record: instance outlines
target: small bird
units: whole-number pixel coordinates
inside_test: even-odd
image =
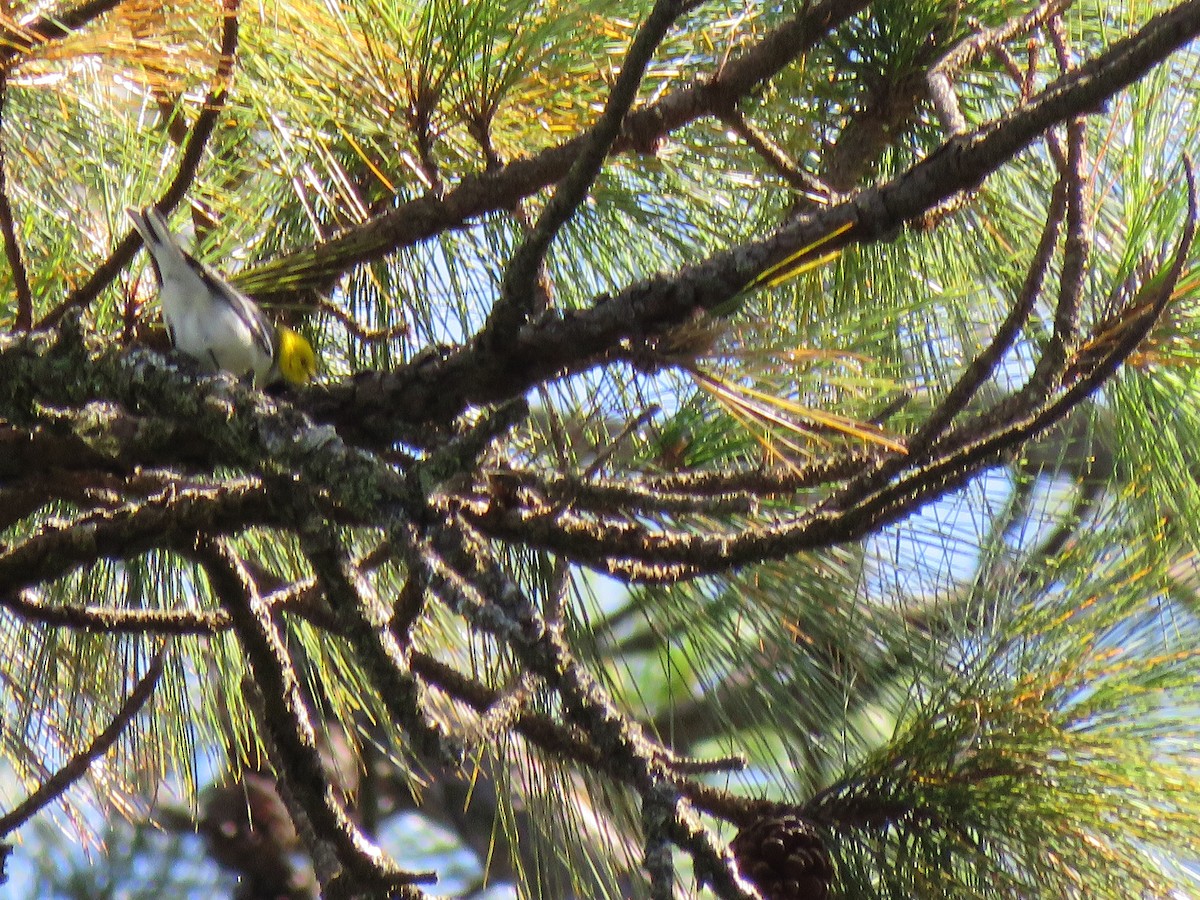
[[[304,337],[290,328],[274,325],[255,302],[237,290],[212,269],[183,251],[158,209],[149,207],[141,211],[126,210],[149,251],[158,280],[165,324],[174,347],[197,361],[207,371],[225,370],[241,377],[251,373],[255,384],[260,387],[280,378],[300,386],[308,383],[316,373],[317,361],[312,347]]]

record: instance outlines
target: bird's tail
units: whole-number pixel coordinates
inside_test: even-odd
[[[161,213],[155,207],[147,207],[142,210],[127,208],[126,212],[144,241],[147,250],[158,265],[170,265],[185,262],[186,255],[179,245],[175,236],[169,229]]]

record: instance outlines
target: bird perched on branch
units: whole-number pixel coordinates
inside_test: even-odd
[[[307,384],[316,373],[317,361],[312,347],[302,335],[287,327],[274,325],[255,302],[232,286],[217,273],[185,252],[157,209],[149,207],[141,211],[126,209],[149,252],[157,275],[164,318],[173,345],[209,371],[225,370],[240,377],[250,374],[258,387],[281,378],[298,385]]]

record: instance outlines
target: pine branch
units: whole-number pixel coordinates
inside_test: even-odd
[[[610,762],[610,771],[641,795],[644,820],[654,829],[649,836],[652,846],[665,835],[693,856],[696,872],[724,898],[756,900],[730,868],[728,859],[719,851],[710,832],[700,824],[673,783],[661,761],[663,756],[636,723],[623,714],[572,654],[559,628],[548,627],[523,591],[489,558],[482,544],[449,526],[435,530],[430,548],[412,547],[413,561],[427,567],[430,586],[474,626],[510,644],[527,668],[559,693],[569,715]],[[660,869],[659,882],[668,875]]]
[[[87,773],[93,762],[101,758],[112,748],[153,694],[162,674],[166,646],[155,652],[144,675],[140,678],[114,715],[111,721],[91,742],[88,747],[73,756],[36,790],[9,812],[0,817],[0,838],[6,837],[56,800]]]
[[[1028,320],[1039,297],[1055,250],[1066,204],[1066,174],[1055,186],[1040,241],[1029,266],[1020,292],[987,347],[977,355],[922,425],[920,431],[907,442],[908,456],[918,458],[942,435],[949,424],[966,406],[979,389],[992,375],[1003,356],[1010,350],[1020,331]],[[1080,177],[1082,173],[1075,171],[1071,177]]]
[[[559,183],[537,221],[509,261],[501,285],[501,294],[480,337],[484,343],[504,342],[527,320],[534,307],[535,283],[554,237],[575,213],[600,171],[620,132],[622,124],[635,100],[649,62],[671,26],[688,5],[678,0],[657,0],[633,40],[599,119],[591,129],[579,139],[578,149],[566,175]]]
[[[1116,43],[1084,65],[1060,77],[1020,108],[974,132],[954,138],[928,158],[886,184],[860,192],[845,201],[800,217],[780,229],[774,236],[727,250],[671,276],[657,276],[634,284],[611,296],[600,297],[588,310],[528,324],[503,346],[472,344],[423,360],[406,370],[358,377],[352,384],[333,385],[308,393],[304,407],[318,419],[385,438],[397,417],[408,422],[450,420],[471,405],[484,405],[520,395],[543,380],[585,371],[605,362],[623,342],[639,343],[689,319],[695,312],[719,309],[774,260],[784,259],[852,221],[854,226],[822,249],[834,250],[848,242],[873,242],[920,218],[957,192],[972,189],[1056,124],[1095,111],[1200,32],[1200,0],[1191,0],[1153,18],[1136,33]]]
[[[229,626],[228,617],[218,611],[150,610],[135,610],[47,603],[30,591],[25,589],[0,598],[0,606],[26,621],[51,627],[94,632],[105,634],[208,635],[224,630]]]
[[[947,136],[963,133],[968,130],[953,89],[953,78],[988,52],[1003,51],[1006,44],[1016,38],[1034,31],[1065,11],[1073,4],[1074,0],[1045,0],[1023,16],[1015,17],[996,27],[982,29],[947,52],[931,69],[927,77],[930,97]]]
[[[172,180],[153,207],[166,216],[182,201],[195,180],[205,151],[227,99],[237,52],[239,28],[238,11],[241,0],[222,0],[222,31],[217,66],[204,104],[191,129]],[[39,320],[37,327],[41,329],[53,327],[72,309],[85,309],[106,289],[142,246],[142,240],[136,229],[130,228],[110,253],[109,257],[96,268],[86,282]]]
[[[70,521],[49,525],[0,553],[0,598],[10,598],[20,590],[60,578],[78,568],[106,557],[129,559],[154,547],[186,547],[200,530],[218,534],[270,521],[266,490],[252,480],[203,489],[181,490],[170,487],[149,500],[131,503],[112,511],[88,512]]]
[[[411,200],[318,246],[275,259],[244,274],[238,286],[265,302],[284,300],[303,288],[323,289],[352,268],[430,238],[490,212],[513,209],[526,198],[566,177],[587,138],[580,136],[528,158],[517,159],[496,170],[465,177],[452,190]],[[746,97],[869,4],[864,0],[820,0],[786,21],[706,81],[677,91],[626,116],[622,135],[611,145],[611,152],[648,151],[667,134]]]
[[[846,507],[880,489],[904,469],[921,464],[945,436],[945,430],[994,369],[1029,316],[1040,293],[1065,216],[1067,223],[1066,260],[1059,281],[1059,296],[1055,318],[1055,341],[1042,353],[1026,388],[975,419],[974,436],[983,434],[978,425],[983,418],[998,423],[1029,413],[1051,387],[1056,369],[1062,369],[1064,349],[1074,325],[1085,260],[1084,209],[1085,176],[1081,162],[1083,130],[1077,124],[1071,128],[1071,157],[1055,188],[1042,237],[1026,272],[1025,286],[991,344],[974,358],[959,380],[910,441],[905,457],[891,459],[851,481],[836,497],[835,505]]]
[[[329,843],[342,867],[333,882],[323,885],[326,891],[344,890],[351,885],[359,891],[381,891],[383,896],[395,896],[408,900],[420,900],[424,895],[413,885],[431,880],[428,875],[404,872],[395,866],[361,832],[346,814],[322,765],[309,713],[303,702],[299,681],[277,627],[236,555],[218,539],[203,538],[196,544],[195,557],[204,567],[214,591],[221,600],[246,653],[256,688],[264,698],[260,706],[265,726],[282,767],[279,776],[303,812],[318,841]],[[310,849],[317,858],[323,854],[319,846]]]
[[[465,752],[427,712],[423,689],[409,669],[408,655],[384,620],[387,612],[365,578],[358,573],[332,537],[323,519],[317,517],[300,527],[301,545],[316,574],[318,584],[332,609],[340,632],[350,641],[369,681],[375,686],[397,725],[407,736],[406,744],[417,756],[433,765],[455,767],[461,763]]]
[[[0,28],[0,69],[9,69],[18,56],[26,54],[44,44],[69,37],[73,33],[82,29],[120,4],[123,0],[88,0],[73,7],[43,13],[23,24],[15,22],[6,16],[3,24]]]
[[[33,300],[27,272],[10,200],[7,173],[7,161],[2,144],[0,142],[0,234],[3,238],[5,254],[14,283],[17,310],[12,327],[18,331],[26,331],[32,326]],[[4,111],[8,98],[7,73],[0,64],[0,130],[4,123]]]

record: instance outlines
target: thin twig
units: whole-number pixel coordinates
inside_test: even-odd
[[[883,453],[876,448],[845,451],[803,466],[773,469],[758,468],[748,471],[703,470],[645,477],[641,482],[645,489],[666,494],[674,493],[697,496],[746,495],[767,496],[787,494],[836,482],[867,467],[877,464]]]
[[[1067,215],[1059,298],[1056,306],[1051,340],[1043,355],[1052,359],[1053,371],[1060,373],[1067,353],[1074,349],[1073,343],[1078,340],[1080,306],[1092,245],[1091,230],[1088,212],[1088,180],[1085,174],[1087,166],[1087,130],[1083,120],[1077,119],[1068,126],[1067,152],[1068,188]]]
[[[831,190],[808,173],[804,172],[771,137],[749,121],[740,109],[733,107],[727,110],[718,111],[717,116],[737,134],[779,175],[791,186],[799,191],[807,198],[823,205],[830,201]]]
[[[339,322],[350,334],[363,343],[387,343],[395,340],[407,334],[410,330],[408,324],[403,320],[397,325],[376,329],[367,327],[358,322],[353,316],[323,296],[319,298],[317,308],[324,314],[330,316]]]
[[[431,547],[411,547],[413,559],[428,568],[431,587],[477,628],[507,642],[528,669],[559,693],[568,715],[610,762],[623,782],[640,794],[644,821],[655,835],[663,835],[692,855],[697,873],[722,897],[751,900],[708,830],[701,824],[673,783],[661,761],[662,748],[619,708],[570,651],[561,629],[548,626],[519,585],[490,557],[482,541],[468,536],[468,529],[462,524],[436,529]],[[665,870],[657,877],[667,878]]]
[[[1040,51],[1042,40],[1032,36],[1027,43],[1026,63],[1023,77],[1019,78],[1018,82],[1021,86],[1020,94],[1022,101],[1027,101],[1033,94],[1039,65]]]
[[[438,498],[449,508],[469,508],[478,513],[483,511],[475,502],[505,504],[514,491],[527,490],[562,508],[575,503],[581,503],[583,508],[600,510],[618,508],[648,514],[674,515],[685,514],[753,513],[761,504],[762,496],[749,491],[736,491],[725,494],[702,491],[691,493],[659,491],[652,481],[641,476],[585,481],[574,475],[558,475],[531,469],[501,469],[484,473],[493,487],[479,499],[454,497]]]
[[[1078,340],[1078,319],[1091,243],[1087,218],[1087,188],[1085,172],[1086,130],[1083,120],[1075,120],[1068,129],[1067,153],[1064,174],[1067,186],[1066,227],[1063,257],[1052,334],[1025,385],[1011,397],[999,404],[990,415],[993,421],[998,421],[1019,410],[1033,408],[1059,383],[1065,370],[1068,355]]]
[[[977,355],[908,443],[908,452],[905,457],[888,459],[851,482],[837,496],[832,505],[848,506],[880,487],[904,468],[910,467],[923,458],[992,373],[1027,321],[1040,295],[1057,243],[1067,204],[1069,178],[1065,173],[1055,185],[1043,230],[1020,292],[1009,313],[986,348]]]
[[[3,144],[3,129],[4,113],[8,98],[7,83],[7,70],[0,66],[0,232],[3,236],[5,255],[12,275],[16,297],[16,314],[13,328],[18,331],[28,331],[33,324],[33,300],[25,263],[19,238],[17,234],[14,215],[9,196],[7,177],[7,160]]]
[[[583,201],[620,133],[622,123],[635,99],[651,57],[676,19],[690,4],[679,0],[657,0],[634,37],[601,115],[593,127],[583,135],[570,169],[558,185],[534,226],[513,255],[504,274],[499,297],[485,326],[484,339],[504,340],[525,321],[533,307],[539,273],[552,241]]]
[[[166,649],[165,645],[159,648],[151,658],[146,672],[137,682],[110,722],[92,741],[86,748],[73,756],[59,769],[22,802],[0,818],[0,837],[5,837],[25,823],[41,810],[58,799],[75,783],[86,774],[92,763],[108,752],[152,695],[162,674]]]
[[[512,728],[523,712],[539,683],[539,679],[531,671],[520,671],[512,685],[497,694],[495,700],[487,709],[483,710],[478,725],[478,742],[487,747]]]
[[[1044,0],[1025,15],[1013,18],[996,27],[983,29],[958,44],[941,58],[934,68],[952,77],[979,59],[986,53],[1009,42],[1014,38],[1032,32],[1063,12],[1073,4],[1074,0]]]
[[[1188,213],[1172,264],[1148,295],[1138,303],[1145,311],[1126,326],[1110,345],[1107,353],[1099,356],[1059,395],[1021,419],[1007,418],[1004,425],[975,440],[958,445],[921,470],[882,489],[872,498],[845,512],[840,527],[846,529],[844,539],[852,539],[918,505],[931,495],[939,495],[958,486],[974,475],[980,467],[1021,442],[1057,423],[1109,378],[1147,335],[1168,303],[1186,263],[1187,255],[1195,238],[1197,223],[1197,199],[1195,179],[1190,160],[1184,159],[1188,188]]]
[[[219,57],[211,86],[182,153],[173,179],[153,206],[164,214],[169,214],[184,197],[195,179],[206,148],[227,98],[237,51],[239,30],[238,9],[241,0],[222,0],[222,32]],[[142,244],[140,235],[131,228],[115,246],[107,259],[96,268],[86,282],[37,322],[38,329],[54,327],[68,310],[86,308],[115,279],[117,275],[132,259]]]
[[[229,626],[228,616],[220,611],[117,609],[94,606],[78,607],[67,604],[50,604],[40,599],[32,591],[24,590],[0,599],[0,606],[24,620],[54,627],[109,634],[209,635],[224,630]]]
[[[199,529],[219,533],[227,529],[241,530],[255,523],[266,524],[267,492],[251,480],[222,486],[179,491],[169,487],[155,497],[129,503],[115,510],[84,514],[70,521],[48,524],[31,536],[0,553],[0,596],[10,596],[21,589],[64,576],[78,567],[104,557],[129,558],[157,546],[186,544]]]
[[[393,632],[388,621],[390,613],[362,573],[355,569],[345,550],[332,535],[321,518],[301,524],[300,543],[312,566],[317,582],[334,614],[339,630],[350,643],[395,722],[407,735],[406,746],[419,757],[436,764],[454,766],[464,757],[463,749],[428,712],[421,684],[412,674],[408,659],[410,651]]]
[[[737,771],[744,771],[748,766],[748,761],[744,755],[730,755],[712,758],[695,758],[681,757],[671,754],[669,758],[663,761],[671,771],[679,775],[713,774]]]
[[[412,630],[425,608],[427,596],[427,585],[422,572],[418,570],[409,572],[404,584],[396,598],[388,625],[389,630],[395,638],[401,651],[405,653],[411,653]]]
[[[0,598],[0,606],[23,620],[49,626],[107,634],[182,635],[213,635],[229,629],[232,625],[228,616],[223,610],[132,609],[48,603],[28,589]],[[275,614],[288,612],[326,630],[333,630],[335,626],[330,616],[313,608],[312,598],[316,591],[315,581],[305,579],[288,585],[265,596],[262,603]]]

